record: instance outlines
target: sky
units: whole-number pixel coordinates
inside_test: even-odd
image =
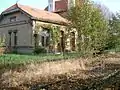
[[[0,0],[0,13],[9,7],[13,5],[18,1],[19,4],[26,5],[36,8],[43,9],[48,5],[48,0]]]
[[[120,11],[120,0],[93,0],[93,1],[103,4],[111,10],[109,11],[115,12],[113,13],[118,12]]]
[[[0,13],[6,9],[7,8],[11,6],[16,3],[16,1],[18,1],[18,3],[25,5],[28,5],[36,8],[43,9],[48,5],[48,0],[4,0],[0,0]],[[108,7],[110,10],[110,11],[115,12],[120,10],[120,0],[91,0],[97,2],[97,3],[101,3]]]

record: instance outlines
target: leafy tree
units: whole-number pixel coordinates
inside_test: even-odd
[[[77,43],[78,47],[78,51],[81,51],[85,53],[96,53],[101,51],[104,50],[104,49],[106,45],[106,41],[108,38],[108,24],[101,11],[101,10],[96,7],[90,2],[87,0],[85,0],[85,2],[79,6],[72,7],[69,11],[68,14],[68,18],[71,22],[69,26],[69,27],[74,28],[76,29],[78,34]]]
[[[5,45],[5,38],[3,37],[2,39],[0,36],[0,47],[6,46]]]
[[[117,47],[120,46],[120,15],[118,12],[115,16],[114,13],[112,17],[110,21],[109,19],[109,38],[107,46],[107,49],[112,49]]]
[[[98,2],[94,4],[96,5],[95,6],[99,8],[101,11],[104,17],[109,20],[111,19],[113,13],[109,10],[109,8],[105,6],[105,5]]]

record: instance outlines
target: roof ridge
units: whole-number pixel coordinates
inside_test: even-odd
[[[27,7],[32,10],[36,10],[34,11],[37,12],[42,11],[47,13],[50,14],[52,13],[53,14],[60,16],[60,15],[54,12],[51,12],[37,8],[32,7],[28,5],[18,4],[17,4],[20,9],[21,7],[22,6]],[[24,11],[23,8],[22,10]]]
[[[18,8],[23,11],[27,14],[31,16],[32,17],[34,18],[32,19],[38,19],[38,20],[50,22],[55,23],[60,23],[58,24],[62,23],[60,24],[65,23],[67,23],[67,20],[58,14],[56,13],[43,10],[39,9],[40,8],[36,8],[26,5],[24,5],[16,3],[16,4],[13,5],[6,10],[2,12],[6,12],[15,8]]]
[[[14,4],[8,8],[3,11],[3,12],[8,10],[12,7],[16,5],[17,7],[18,5],[16,4],[18,3]]]

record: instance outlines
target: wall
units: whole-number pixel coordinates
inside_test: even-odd
[[[37,25],[42,26],[46,25],[50,26],[48,25],[52,26],[51,25],[55,27],[57,26],[60,27],[60,31],[64,31],[65,36],[69,36],[68,37],[65,41],[66,44],[65,49],[69,51],[71,51],[70,42],[70,38],[71,38],[66,28],[66,26],[59,25],[55,24],[48,23],[37,21],[36,22],[34,21],[33,29],[35,33],[35,30],[37,30],[39,34],[40,34],[43,29],[42,28],[41,26],[39,29],[36,29],[35,25],[36,26]],[[54,48],[56,53],[57,51],[58,53],[58,45],[57,47],[58,43],[56,43]],[[75,38],[77,38],[77,34],[75,29],[74,29],[70,32],[75,32],[75,36],[76,34]],[[39,36],[39,45],[41,45],[41,40],[40,42],[41,38]],[[75,42],[76,46],[77,44],[76,43],[76,39]],[[33,38],[33,42],[34,44],[34,40]],[[61,36],[60,35],[60,37],[61,37]]]
[[[55,8],[54,2],[56,1],[54,0],[48,0],[48,11],[49,11],[53,12]]]
[[[2,16],[2,19],[0,21],[0,26],[2,24],[6,24],[11,23],[10,20],[11,17],[16,16],[16,18],[17,20],[15,21],[20,21],[29,20],[29,18],[24,14],[20,12],[16,12],[14,13]]]
[[[32,33],[32,26],[30,22],[30,20],[27,16],[20,12],[15,12],[17,13],[10,14],[3,17],[0,21],[0,37],[5,39],[5,45],[8,46],[9,46],[9,40],[10,38],[8,32],[11,31],[17,30],[17,47],[20,48],[28,48],[33,47],[32,42],[32,36],[33,38]],[[12,33],[11,38],[11,46],[14,46],[14,33]],[[13,17],[11,16],[16,16],[16,21],[14,22],[10,22],[10,17]]]

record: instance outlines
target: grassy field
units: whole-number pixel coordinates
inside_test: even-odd
[[[115,71],[114,70],[114,67],[109,65],[116,64],[120,64],[120,54],[111,55],[111,54],[106,56],[94,57],[84,58],[80,57],[81,55],[82,54],[71,53],[67,54],[66,52],[63,56],[63,54],[47,54],[33,55],[29,55],[11,54],[4,54],[0,56],[0,90],[8,90],[6,89],[10,88],[10,90],[29,90],[33,87],[36,86],[36,88],[39,88],[39,86],[37,87],[36,85],[47,85],[52,84],[50,86],[51,88],[55,88],[55,90],[59,90],[57,89],[59,88],[65,87],[69,85],[67,83],[66,86],[64,86],[65,84],[63,80],[66,82],[72,81],[73,82],[69,84],[70,87],[72,85],[74,89],[71,90],[75,90],[76,86],[82,85],[81,84],[81,80],[90,78],[91,77],[99,76],[104,75],[109,75],[109,71],[112,72],[111,70]],[[111,67],[113,68],[107,71],[106,71],[108,68],[106,67],[106,64]],[[59,83],[55,83],[59,81],[62,81]],[[65,89],[59,89],[60,90],[67,90]],[[77,81],[79,81],[80,80],[79,84]],[[105,67],[106,69],[105,71],[104,69]],[[70,89],[66,89],[68,90],[70,90]],[[44,63],[39,63],[42,62]],[[74,80],[74,85],[73,83]],[[13,89],[16,88],[18,89]],[[40,89],[35,89],[38,90]],[[91,71],[92,69],[92,73]]]
[[[20,65],[24,65],[32,63],[37,63],[53,61],[65,59],[69,59],[74,58],[80,56],[80,54],[72,53],[68,54],[63,54],[65,55],[61,54],[47,54],[33,55],[27,55],[13,54],[4,54],[0,56],[0,68],[4,68],[2,67],[6,68],[5,67],[9,68],[13,68]]]

